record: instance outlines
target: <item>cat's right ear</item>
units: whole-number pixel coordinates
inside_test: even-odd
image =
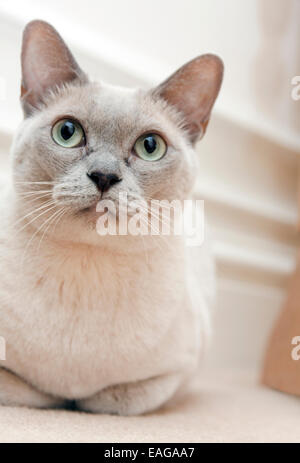
[[[40,20],[36,20],[29,23],[24,30],[21,59],[22,69],[21,100],[25,116],[30,115],[34,108],[37,108],[49,91],[65,83],[73,82],[84,83],[88,81],[86,74],[80,68],[76,62],[70,51],[56,30],[49,24]]]

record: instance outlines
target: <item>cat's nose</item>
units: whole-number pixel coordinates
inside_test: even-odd
[[[110,187],[117,183],[121,181],[122,179],[117,175],[113,173],[109,174],[104,174],[103,172],[99,171],[94,171],[90,173],[87,173],[88,177],[95,183],[97,187],[102,193],[109,190]]]

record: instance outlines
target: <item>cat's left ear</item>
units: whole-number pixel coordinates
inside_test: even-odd
[[[21,99],[25,115],[29,115],[34,108],[38,107],[49,90],[66,83],[73,82],[84,83],[88,81],[86,74],[80,68],[63,40],[55,29],[49,24],[43,21],[36,20],[29,23],[26,27],[23,34],[22,55],[21,54],[22,72]]]
[[[193,143],[204,134],[210,117],[211,111],[220,89],[223,76],[223,64],[220,58],[215,55],[207,54],[199,57],[187,63],[154,90],[154,94],[165,100],[169,104],[173,106],[180,112],[184,119],[185,127],[189,135],[191,142]]]

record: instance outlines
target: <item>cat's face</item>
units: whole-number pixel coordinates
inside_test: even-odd
[[[195,177],[196,155],[187,137],[178,125],[178,118],[160,101],[154,99],[148,92],[116,88],[104,85],[88,84],[84,86],[69,86],[52,99],[42,111],[36,111],[33,116],[25,120],[15,145],[14,154],[14,175],[17,182],[52,182],[52,198],[56,201],[58,206],[68,206],[70,213],[86,212],[86,208],[95,208],[97,202],[102,199],[117,199],[119,192],[126,192],[131,199],[183,199],[188,197]],[[97,172],[112,176],[110,188],[104,183],[103,192],[97,183]]]
[[[86,241],[87,237],[95,227],[97,202],[105,199],[114,200],[118,204],[119,192],[126,193],[129,201],[142,199],[148,201],[152,199],[168,200],[188,198],[195,180],[197,159],[193,144],[200,133],[204,133],[212,106],[220,86],[223,67],[217,58],[207,55],[188,64],[158,88],[150,91],[125,89],[102,84],[90,83],[54,29],[45,23],[37,21],[28,25],[24,35],[22,59],[23,78],[22,87],[22,97],[25,119],[15,140],[13,151],[13,165],[15,186],[25,211],[38,207],[42,217],[32,223],[39,227],[42,220],[58,220],[62,215],[65,228],[69,234],[74,232],[75,239]],[[198,77],[198,89],[195,80],[199,71],[197,67],[202,67],[204,78]]]

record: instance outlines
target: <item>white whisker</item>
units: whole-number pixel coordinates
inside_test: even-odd
[[[24,230],[26,228],[32,223],[40,217],[50,211],[57,207],[57,205],[55,204],[53,205],[40,213],[39,215],[35,217],[23,226],[22,228],[17,231],[17,234]]]
[[[27,250],[29,247],[31,243],[34,238],[42,229],[53,217],[58,211],[54,212],[50,217],[51,218],[46,219],[42,224],[33,234],[27,243],[24,251],[21,263],[21,268],[22,268],[26,255]],[[45,214],[44,213],[49,211],[55,207],[57,206],[54,206],[46,211],[39,215]]]
[[[41,238],[39,242],[38,249],[37,247],[38,251],[39,251],[41,244],[45,235],[53,223],[54,222],[56,221],[57,217],[60,218],[61,214],[63,215],[65,211],[65,208],[62,208],[55,212],[54,213],[44,224],[44,225],[48,222],[49,222],[46,228],[45,228]],[[56,223],[57,225],[57,222]]]
[[[44,209],[50,205],[54,204],[55,202],[54,200],[50,200],[48,201],[39,207],[31,211],[24,216],[23,216],[16,221],[13,225],[14,226],[15,226],[24,220],[28,217],[29,217],[37,212],[38,212],[43,209]]]

